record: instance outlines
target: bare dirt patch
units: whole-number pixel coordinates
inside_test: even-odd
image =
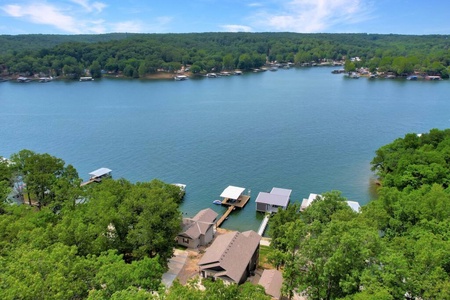
[[[185,284],[191,279],[198,275],[199,275],[199,270],[198,263],[205,251],[210,245],[209,243],[207,246],[203,246],[198,249],[187,249],[186,251],[188,254],[185,265],[181,270],[177,277],[181,284]],[[215,237],[230,232],[229,230],[218,228],[216,232]]]

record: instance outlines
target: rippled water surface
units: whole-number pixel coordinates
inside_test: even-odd
[[[19,84],[14,82],[0,83],[0,154],[6,157],[25,148],[38,152],[47,152],[75,166],[81,176],[86,179],[89,172],[101,167],[112,168],[114,178],[123,177],[133,182],[158,178],[167,182],[187,183],[187,193],[181,209],[188,216],[194,215],[199,209],[210,207],[221,213],[226,209],[212,203],[228,185],[241,186],[251,190],[252,199],[243,210],[232,214],[223,227],[240,230],[257,229],[262,217],[255,213],[255,200],[258,193],[276,187],[293,189],[291,200],[298,201],[310,194],[340,189],[345,197],[364,204],[372,199],[370,162],[376,149],[409,132],[425,132],[433,128],[448,128],[450,123],[449,81],[438,82],[395,80],[346,79],[339,75],[332,75],[330,68],[294,68],[275,72],[253,73],[230,77],[181,81],[98,80],[91,82],[60,82]]]

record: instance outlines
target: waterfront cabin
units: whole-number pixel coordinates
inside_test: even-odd
[[[182,232],[179,233],[177,237],[177,242],[179,245],[194,249],[208,244],[213,240],[215,232],[214,227],[216,221],[218,216],[216,212],[209,208],[200,211],[192,218],[183,218],[182,225]]]
[[[300,211],[303,211],[312,204],[313,201],[317,199],[322,199],[322,196],[318,194],[311,193],[307,199],[304,198],[301,204]],[[359,203],[355,201],[345,201],[350,208],[355,212],[360,212],[360,208],[361,208]]]
[[[289,203],[292,190],[273,187],[270,193],[264,192],[260,192],[257,197],[255,203],[256,201],[256,211],[263,212],[273,213],[277,212],[278,208],[286,209]]]
[[[257,267],[259,256],[259,244],[262,237],[255,232],[251,230],[244,232],[231,232],[218,236],[204,254],[198,264],[201,277],[204,278],[220,279],[227,283],[243,284],[249,276],[253,275]]]
[[[100,182],[103,178],[107,178],[111,177],[112,170],[107,168],[103,168],[105,167],[101,168],[89,173],[91,182],[92,181],[95,181]]]

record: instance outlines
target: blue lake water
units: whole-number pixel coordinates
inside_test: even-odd
[[[211,204],[229,184],[251,189],[251,200],[243,210],[234,212],[222,226],[238,230],[257,229],[263,217],[255,212],[255,200],[258,193],[276,187],[293,189],[291,200],[300,201],[311,193],[321,193],[332,190],[340,190],[346,198],[365,204],[372,199],[370,162],[376,149],[409,132],[426,132],[433,128],[447,129],[450,124],[449,81],[431,82],[425,81],[350,79],[331,74],[331,68],[319,67],[315,68],[299,68],[210,79],[192,79],[185,81],[160,80],[152,81],[105,79],[90,82],[62,81],[20,84],[13,82],[0,83],[0,155],[7,157],[23,149],[49,153],[75,166],[81,177],[87,179],[89,172],[101,167],[112,168],[114,178],[123,177],[133,182],[158,178],[166,182],[187,184],[187,193],[181,208],[184,214],[192,216],[200,209],[209,207],[221,213],[225,208]]]

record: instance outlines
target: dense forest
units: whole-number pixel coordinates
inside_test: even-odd
[[[382,72],[391,72],[398,75],[404,75],[416,72],[421,74],[436,75],[448,78],[450,62],[450,56],[448,36],[440,35],[417,36],[411,35],[347,34],[254,33],[201,33],[179,34],[116,34],[99,35],[36,35],[0,36],[0,72],[3,77],[24,76],[57,76],[65,78],[76,78],[87,75],[98,78],[106,74],[112,74],[136,78],[142,78],[157,72],[174,72],[186,67],[193,74],[215,71],[240,69],[247,70],[259,68],[268,62],[289,63],[303,66],[338,61],[346,61],[347,70],[364,67]],[[358,60],[349,60],[358,56]]]
[[[449,185],[450,163],[450,130],[434,129],[424,134],[410,134],[378,149],[371,164],[380,181],[379,197],[362,208],[360,213],[353,212],[339,192],[335,191],[326,193],[301,213],[298,205],[292,205],[285,211],[280,211],[270,219],[270,228],[272,253],[270,259],[274,264],[283,270],[285,295],[291,296],[293,291],[303,292],[311,299],[387,299],[450,299],[450,190]]]

